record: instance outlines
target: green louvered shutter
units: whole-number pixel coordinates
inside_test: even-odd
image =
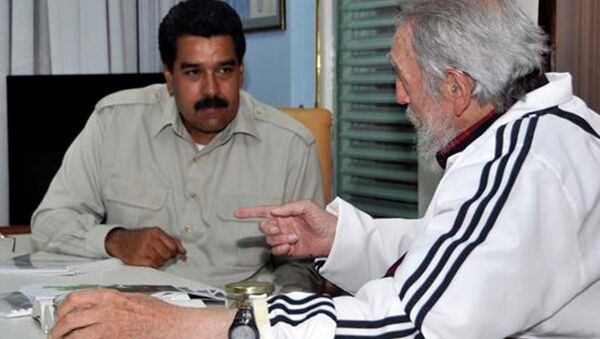
[[[361,209],[373,215],[383,217],[416,217],[418,212],[417,171],[417,159],[413,148],[416,138],[413,127],[406,119],[404,107],[395,102],[395,75],[387,57],[394,32],[398,0],[337,0],[337,99],[336,106],[337,194]]]

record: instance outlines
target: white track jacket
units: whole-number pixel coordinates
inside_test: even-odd
[[[548,84],[529,93],[500,117],[479,137],[462,151],[449,158],[446,170],[425,216],[416,220],[394,219],[374,219],[338,198],[327,207],[339,217],[336,236],[331,253],[320,270],[322,275],[353,295],[333,298],[301,293],[274,296],[269,299],[269,312],[273,333],[276,338],[396,338],[459,339],[538,338],[600,338],[600,153],[600,116],[572,94],[571,75],[548,73]],[[401,262],[393,276],[384,278],[387,269],[401,258]]]

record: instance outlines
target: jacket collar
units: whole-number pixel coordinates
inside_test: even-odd
[[[530,91],[520,97],[516,93],[513,105],[508,109],[506,113],[501,113],[494,110],[486,115],[479,121],[461,133],[436,154],[436,159],[441,167],[445,169],[449,157],[464,150],[469,145],[485,132],[496,121],[502,121],[504,116],[511,115],[518,111],[522,111],[523,114],[528,112],[558,105],[567,101],[572,97],[571,76],[567,73],[560,74],[556,73],[543,74],[536,71],[522,77],[520,81],[527,82],[526,88]],[[549,93],[546,91],[552,91],[557,96],[550,98],[542,93]]]
[[[464,150],[469,145],[486,131],[500,115],[499,116],[494,109],[479,121],[461,133],[439,151],[436,154],[436,159],[439,165],[444,169],[446,168],[447,160],[449,157]]]

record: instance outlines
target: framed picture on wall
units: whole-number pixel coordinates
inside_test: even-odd
[[[285,30],[285,0],[223,0],[233,7],[241,17],[244,31],[274,30]]]

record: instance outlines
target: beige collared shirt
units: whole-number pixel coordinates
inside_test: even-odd
[[[271,107],[259,102],[244,91],[240,95],[240,107],[234,121],[199,151],[183,124],[173,98],[169,96],[164,85],[154,85],[145,88],[122,91],[108,96],[101,100],[82,131],[67,151],[61,167],[52,182],[46,195],[32,218],[32,237],[37,248],[55,252],[100,258],[108,256],[104,247],[105,235],[115,227],[135,228],[159,226],[169,234],[180,239],[187,250],[187,264],[183,265],[174,260],[166,264],[164,269],[175,274],[217,286],[248,278],[258,272],[266,274],[274,267],[275,282],[280,285],[308,287],[309,273],[306,266],[296,262],[274,263],[255,221],[242,221],[233,217],[233,211],[239,207],[278,204],[301,199],[323,202],[322,182],[314,139],[308,130],[300,123]]]

